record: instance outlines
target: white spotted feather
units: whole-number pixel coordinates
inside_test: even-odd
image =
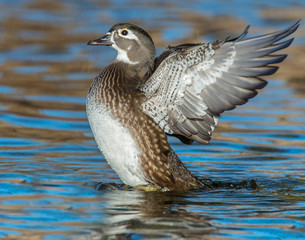
[[[299,21],[292,26],[281,31],[252,38],[243,40],[242,38],[246,35],[248,29],[238,38],[221,42],[217,42],[205,44],[193,44],[170,47],[164,52],[168,51],[169,55],[163,60],[146,83],[141,89],[146,95],[147,99],[142,105],[143,111],[154,119],[165,132],[169,134],[177,134],[202,143],[208,143],[219,118],[224,111],[233,109],[238,105],[244,104],[249,99],[253,97],[257,94],[256,90],[262,88],[266,85],[266,81],[260,78],[261,76],[273,74],[278,68],[270,65],[281,62],[285,59],[286,55],[282,54],[275,55],[274,52],[281,50],[289,46],[293,39],[289,39],[284,42],[278,42],[293,33],[299,27]]]

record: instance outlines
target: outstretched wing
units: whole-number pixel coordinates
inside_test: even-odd
[[[181,136],[203,143],[208,143],[219,118],[224,111],[233,109],[238,105],[242,105],[257,94],[256,90],[265,87],[266,81],[259,77],[275,73],[278,67],[269,65],[282,62],[286,58],[286,54],[273,54],[276,52],[289,46],[294,38],[278,42],[296,31],[299,25],[299,21],[292,26],[284,30],[261,36],[243,40],[239,38],[233,40],[203,44],[191,44],[169,47],[162,55],[163,59],[142,89],[148,99],[142,105],[143,111],[154,119],[166,133]]]

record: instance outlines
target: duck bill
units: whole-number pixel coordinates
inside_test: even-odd
[[[111,38],[110,40],[111,35],[109,34],[106,35],[98,39],[92,40],[91,40],[86,44],[89,45],[97,45],[106,46],[110,46],[112,45]]]

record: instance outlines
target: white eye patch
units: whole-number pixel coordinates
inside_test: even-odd
[[[130,49],[130,46],[129,48],[125,50],[118,47],[114,40],[114,33],[112,33],[110,38],[112,43],[112,49],[113,47],[116,51],[117,49],[117,55],[116,60],[119,61],[134,65],[134,64],[138,64],[140,62],[135,62],[130,60],[127,53]],[[124,29],[119,29],[118,31],[118,35],[125,38],[129,39],[133,39],[137,41],[138,41],[138,39],[130,30]],[[127,35],[122,34],[122,31],[127,31]]]
[[[140,62],[135,62],[130,60],[128,56],[127,51],[129,51],[131,47],[131,46],[126,49],[121,49],[116,43],[114,39],[115,36],[113,35],[118,34],[119,37],[125,38],[130,40],[134,40],[138,42],[139,42],[139,40],[137,36],[130,30],[123,28],[117,30],[117,33],[113,32],[108,34],[111,34],[110,39],[111,42],[113,43],[111,47],[117,50],[118,55],[117,55],[116,59],[117,61],[121,61],[130,64],[137,64]],[[124,32],[125,31],[127,32]]]
[[[132,40],[140,41],[139,40],[138,38],[131,30],[123,28],[124,29],[118,29],[118,35],[125,38]]]

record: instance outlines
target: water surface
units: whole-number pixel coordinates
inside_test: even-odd
[[[86,118],[85,107],[85,97],[92,80],[102,67],[112,62],[116,54],[111,48],[97,48],[86,46],[88,40],[100,37],[115,23],[128,21],[139,24],[147,29],[155,41],[159,52],[168,45],[190,41],[206,41],[239,34],[248,23],[254,26],[252,34],[274,30],[291,24],[296,19],[276,19],[264,16],[264,11],[273,8],[304,8],[302,1],[268,1],[184,1],[71,1],[5,0],[0,3],[0,212],[0,239],[161,239],[165,238],[206,239],[305,239],[305,92],[301,88],[303,82],[296,86],[288,73],[289,67],[284,68],[276,75],[269,78],[269,84],[259,95],[244,106],[224,114],[209,145],[194,144],[190,146],[183,145],[176,139],[170,137],[170,143],[190,170],[200,177],[208,176],[219,187],[210,191],[192,191],[183,193],[143,192],[125,188],[118,177],[108,165],[96,146]],[[301,26],[294,45],[302,48],[304,41],[304,27]],[[94,189],[96,182],[102,182],[102,188],[98,191]],[[290,60],[302,50],[295,50]],[[253,179],[259,186],[253,186]],[[305,78],[300,72],[299,79]]]

